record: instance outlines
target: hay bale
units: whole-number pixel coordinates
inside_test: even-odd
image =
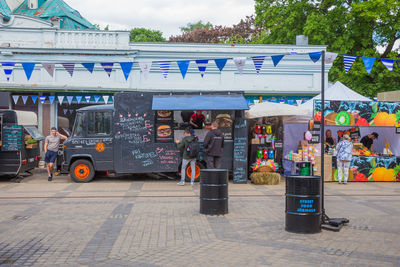
[[[257,185],[278,185],[280,182],[281,177],[279,173],[267,172],[255,172],[250,175],[250,178],[253,183]]]

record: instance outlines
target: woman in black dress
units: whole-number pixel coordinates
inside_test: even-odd
[[[332,135],[332,134],[331,130],[327,129],[329,130],[326,130],[325,139],[325,150],[328,151],[329,151],[329,148],[332,147],[336,146],[337,143],[336,140]]]

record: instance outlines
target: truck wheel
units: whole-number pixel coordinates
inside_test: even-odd
[[[90,161],[81,159],[83,160],[78,160],[74,162],[71,166],[70,175],[76,183],[77,182],[89,182],[93,179],[95,172],[92,164]]]
[[[196,162],[195,171],[195,177],[194,181],[197,182],[199,182],[200,178],[200,169],[203,169],[204,167],[202,163],[198,162]],[[186,169],[185,181],[190,182],[191,180],[191,167],[189,163]]]

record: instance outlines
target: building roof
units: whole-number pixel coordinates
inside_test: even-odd
[[[0,0],[0,16],[1,14],[4,18],[9,19],[10,19],[11,13],[11,11],[5,0]]]
[[[60,26],[60,28],[65,29],[96,29],[91,23],[81,16],[79,12],[71,7],[62,0],[48,0],[41,3],[43,4],[37,8],[39,9],[32,9],[28,8],[28,1],[26,0],[12,13],[15,14],[37,17],[45,20],[49,20],[53,17],[58,17],[62,19]],[[1,1],[5,0],[0,0]]]

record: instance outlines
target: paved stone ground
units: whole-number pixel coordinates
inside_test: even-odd
[[[305,235],[289,233],[284,230],[284,182],[276,186],[263,186],[230,184],[229,214],[225,216],[207,216],[199,214],[199,185],[178,187],[176,181],[162,180],[141,176],[112,178],[99,178],[88,184],[73,183],[68,176],[59,176],[49,183],[42,171],[38,170],[33,176],[25,178],[19,183],[14,183],[5,177],[0,178],[0,266],[264,266],[400,266],[400,183],[355,183],[346,185],[326,184],[326,208],[329,216],[348,217],[352,221],[339,232],[322,231],[318,234]]]

